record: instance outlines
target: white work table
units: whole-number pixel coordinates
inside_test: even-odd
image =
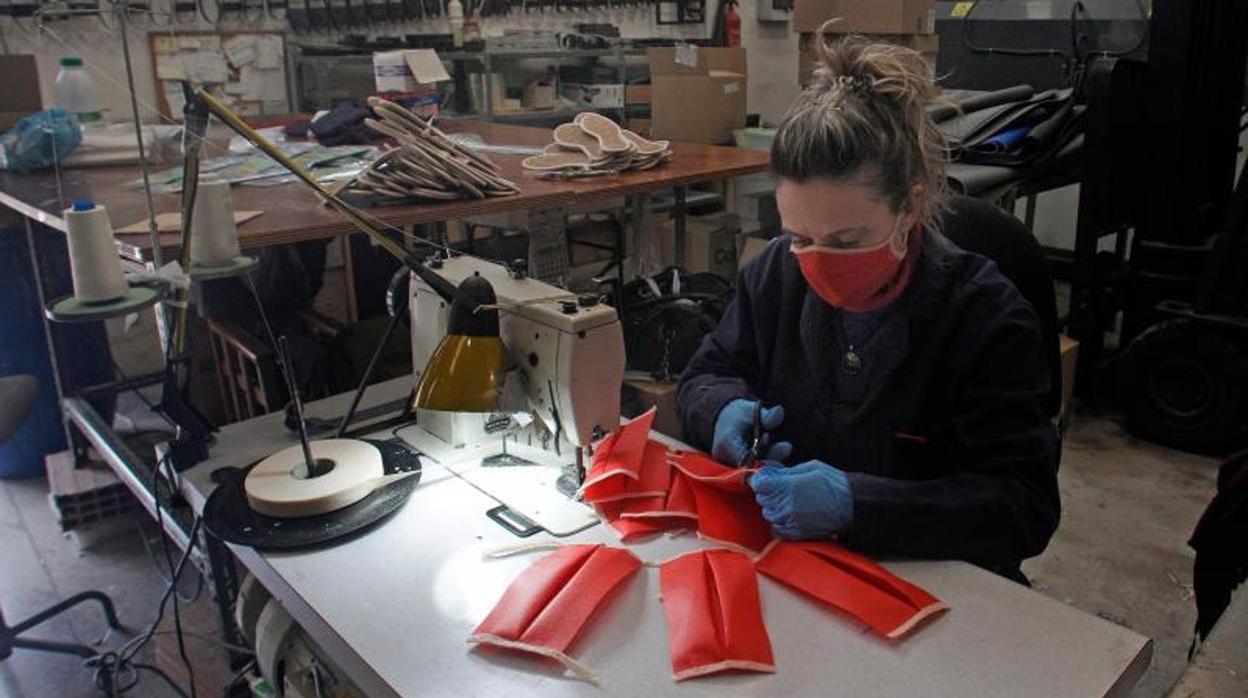
[[[601,610],[572,649],[572,655],[599,674],[599,686],[564,676],[559,665],[529,656],[486,649],[470,650],[464,640],[487,614],[508,584],[543,552],[487,561],[482,552],[502,546],[549,539],[543,533],[521,541],[484,515],[496,502],[440,466],[426,462],[419,486],[401,509],[367,533],[337,545],[309,552],[260,554],[249,548],[230,546],[243,562],[363,691],[377,698],[397,696],[649,696],[912,696],[964,698],[971,696],[1126,696],[1145,671],[1151,656],[1151,640],[963,562],[886,562],[886,566],[947,602],[951,609],[895,645],[861,631],[847,620],[763,577],[758,582],[777,669],[776,674],[734,674],[673,683],[656,568],[643,568]],[[211,488],[210,473],[221,466],[244,466],[293,441],[278,413],[223,428],[209,460],[186,472],[180,487],[198,512]],[[629,546],[642,560],[658,561],[705,544],[690,534]],[[411,388],[402,378],[372,388],[363,405],[395,399]],[[619,543],[612,530],[599,525],[562,541]],[[310,416],[330,417],[344,410],[348,395],[310,404]]]

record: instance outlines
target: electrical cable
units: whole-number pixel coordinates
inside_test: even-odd
[[[174,576],[173,613],[178,651],[186,669],[190,686],[191,698],[196,698],[196,690],[193,669],[185,648],[185,639],[181,622],[180,603],[180,596],[177,592],[176,587],[178,576]],[[155,473],[159,473],[160,464],[164,462],[167,472],[168,481],[171,487],[176,486],[177,474],[173,468],[172,461],[168,456],[158,460]],[[173,557],[168,538],[161,523],[160,528],[161,542],[165,552],[166,560],[172,569],[173,563]],[[160,512],[157,475],[154,475],[153,494],[156,500],[156,510]],[[188,543],[188,548],[194,547],[192,543]]]
[[[137,530],[148,558],[157,574],[166,585],[172,580],[171,571],[167,574],[161,563],[157,560],[152,543],[149,539],[141,514],[136,508],[133,512]],[[202,595],[205,584],[204,576],[197,571],[197,582],[194,594],[190,596],[183,596],[181,592],[177,592],[182,602],[188,604],[196,602]]]

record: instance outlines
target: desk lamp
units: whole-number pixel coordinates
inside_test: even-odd
[[[456,287],[382,231],[355,208],[320,183],[280,149],[249,126],[213,95],[201,89],[194,93],[194,97],[223,122],[318,193],[330,205],[428,284],[451,306],[447,333],[433,355],[416,388],[415,406],[424,409],[455,412],[490,412],[496,410],[507,361],[506,351],[499,335],[499,317],[494,289],[488,280],[480,276],[469,277]]]

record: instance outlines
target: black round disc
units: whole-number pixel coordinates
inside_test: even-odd
[[[212,474],[218,486],[206,502],[203,513],[203,522],[209,532],[226,542],[248,546],[261,550],[291,550],[320,546],[360,532],[395,512],[407,499],[421,478],[421,464],[418,456],[404,445],[391,441],[364,440],[381,452],[385,475],[415,471],[414,475],[393,482],[373,492],[363,499],[342,509],[311,517],[281,518],[263,515],[250,508],[244,490],[245,476],[255,464],[244,468],[221,468]]]

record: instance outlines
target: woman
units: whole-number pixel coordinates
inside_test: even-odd
[[[777,202],[785,233],[741,270],[735,299],[717,328],[707,336],[683,376],[677,400],[688,437],[723,463],[747,461],[757,403],[762,404],[761,423],[772,444],[750,486],[777,535],[792,539],[837,538],[862,551],[899,556],[964,559],[1015,577],[1021,560],[1043,551],[1059,520],[1056,432],[1044,408],[1050,382],[1036,313],[990,260],[961,250],[940,235],[937,226],[947,195],[944,140],[924,110],[935,94],[922,58],[911,50],[852,37],[823,48],[815,83],[801,95],[779,128],[772,150]]]

